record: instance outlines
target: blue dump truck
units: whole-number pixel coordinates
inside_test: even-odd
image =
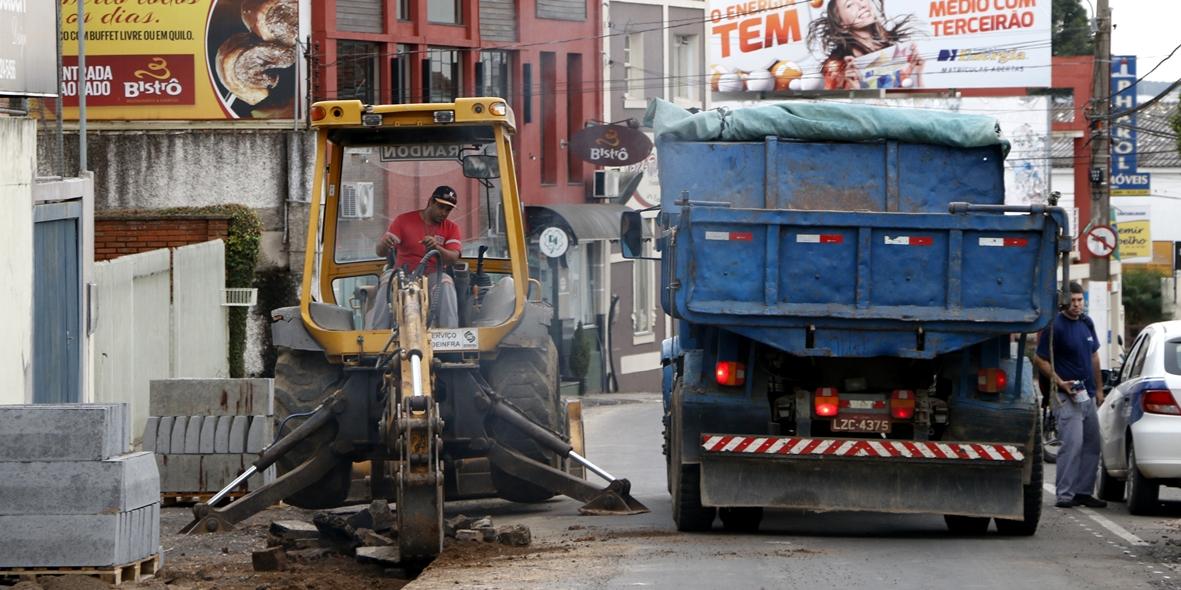
[[[939,112],[802,102],[694,114],[659,100],[651,105],[646,119],[656,134],[662,197],[656,211],[625,213],[620,233],[625,257],[639,258],[646,238],[660,254],[663,310],[674,319],[675,335],[663,343],[665,451],[675,524],[682,531],[709,530],[717,516],[726,530],[757,530],[765,508],[943,514],[953,533],[984,533],[994,517],[1001,534],[1032,535],[1040,517],[1042,479],[1038,401],[1031,365],[1023,355],[1025,336],[1048,325],[1058,307],[1057,270],[1071,249],[1066,217],[1060,207],[1004,205],[1003,165],[1008,148],[992,118]]]

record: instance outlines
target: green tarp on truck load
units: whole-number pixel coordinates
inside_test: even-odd
[[[716,109],[694,113],[661,99],[655,99],[649,103],[643,124],[653,129],[656,140],[693,141],[761,141],[768,136],[809,141],[845,141],[856,142],[890,140],[957,147],[979,147],[1000,145],[1007,156],[1009,143],[1002,138],[997,120],[991,117],[934,110],[881,107],[831,102],[789,102],[734,109]]]

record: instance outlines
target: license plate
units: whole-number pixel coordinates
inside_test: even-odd
[[[876,417],[839,417],[833,419],[831,423],[831,430],[835,432],[858,432],[881,433],[890,433],[891,423],[889,419]]]

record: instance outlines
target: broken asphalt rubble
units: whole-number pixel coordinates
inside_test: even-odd
[[[351,507],[314,513],[311,523],[299,520],[282,520],[273,522],[269,528],[268,548],[252,554],[255,571],[270,571],[286,569],[289,563],[313,561],[332,553],[354,556],[358,561],[390,565],[399,564],[395,515],[386,500],[377,500],[363,508]],[[527,546],[531,544],[531,531],[524,525],[495,526],[490,516],[474,517],[458,515],[444,521],[444,533],[446,537],[462,542],[498,543],[511,546]]]

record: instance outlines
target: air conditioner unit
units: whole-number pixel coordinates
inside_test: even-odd
[[[373,217],[373,206],[374,186],[373,182],[342,182],[342,188],[340,206],[340,217],[348,219],[368,219]]]
[[[618,168],[609,168],[595,171],[594,184],[594,198],[613,199],[619,196],[621,185],[621,176],[624,171]]]

